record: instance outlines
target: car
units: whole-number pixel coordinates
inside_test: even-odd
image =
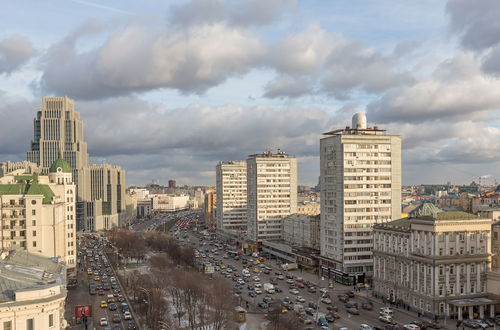
[[[308,305],[310,308],[317,309],[318,307],[316,303],[314,302],[309,302]]]
[[[104,295],[105,293],[103,289],[99,289],[98,294],[99,295]]]
[[[381,307],[379,311],[380,314],[385,314],[392,315],[393,313],[393,312],[392,308],[388,307]]]
[[[103,308],[107,308],[108,307],[108,303],[105,301],[101,301],[100,303],[100,307]]]
[[[112,329],[113,330],[123,330],[123,328],[119,325],[114,325]]]
[[[321,301],[322,302],[325,304],[331,304],[332,302],[330,298],[322,298]]]
[[[295,283],[293,279],[288,279],[287,278],[286,283],[290,284],[294,284]]]
[[[275,286],[274,287],[275,291],[279,293],[283,292],[283,289],[279,288],[281,287]]]
[[[315,287],[309,287],[308,290],[308,292],[312,293],[316,293],[317,291]]]
[[[128,304],[123,302],[123,303],[120,304],[120,309],[122,312],[123,313],[127,311],[129,311],[129,307]]]
[[[268,295],[266,295],[263,299],[263,301],[269,304],[272,300],[272,297]]]
[[[476,320],[476,323],[483,329],[485,329],[489,327],[489,325],[486,321],[479,319],[480,320]]]
[[[344,294],[342,294],[338,295],[339,302],[340,301],[346,303],[349,301],[349,297],[348,296]]]
[[[130,312],[129,311],[125,311],[127,312],[124,312],[124,319],[127,320],[131,320],[132,318],[132,316]]]
[[[420,330],[420,327],[418,325],[414,324],[410,324],[412,323],[408,324],[407,324],[403,326],[404,329],[411,330]]]
[[[345,306],[347,308],[358,308],[358,303],[356,302],[352,302],[354,303],[346,303]]]
[[[462,326],[463,325],[467,327],[475,329],[480,328],[480,325],[474,320],[467,319],[462,322]]]
[[[363,302],[361,305],[362,309],[368,310],[372,310],[373,308],[373,303],[371,302]]]
[[[114,303],[110,303],[108,307],[109,310],[112,311],[116,311],[117,309],[117,305]]]
[[[101,325],[99,326],[108,326],[108,323],[107,318],[103,317],[104,318],[100,318],[99,324]]]
[[[120,314],[114,313],[116,314],[113,314],[112,320],[114,323],[118,323],[121,322],[121,318]]]
[[[262,284],[260,283],[256,283],[255,286],[257,288],[261,288],[262,286]]]
[[[347,309],[346,309],[349,314],[355,315],[359,315],[359,310],[355,308],[349,308]]]
[[[88,276],[89,275],[93,275],[93,273],[92,269],[89,268],[87,271]]]
[[[262,294],[262,291],[258,288],[257,288],[253,291],[257,294]]]
[[[259,282],[260,280],[261,279],[257,276],[254,276],[253,279],[254,281]]]
[[[269,307],[268,303],[264,301],[258,303],[258,307],[263,308],[261,309],[265,309]]]
[[[296,302],[297,301],[301,303],[304,303],[305,301],[305,299],[301,296],[297,296],[296,298]]]
[[[361,324],[359,327],[359,330],[373,330],[372,327],[368,326],[370,325],[365,324]]]
[[[132,321],[128,321],[127,324],[127,329],[129,330],[133,330],[137,329],[135,323]]]
[[[379,320],[384,323],[391,324],[393,323],[393,319],[392,316],[383,314],[378,317]]]
[[[291,289],[288,291],[292,294],[297,295],[299,294],[299,291],[296,289]]]
[[[308,315],[314,316],[314,315],[316,312],[316,310],[312,308],[306,308],[305,311]]]
[[[328,322],[325,317],[319,317],[317,320],[317,324],[320,326],[327,326],[328,324]]]
[[[354,298],[355,295],[353,291],[349,291],[345,293],[347,294],[346,295],[351,298]]]

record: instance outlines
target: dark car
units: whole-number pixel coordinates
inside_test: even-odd
[[[348,308],[347,311],[349,314],[355,315],[359,315],[359,310],[356,308]]]
[[[373,303],[369,302],[363,302],[361,306],[363,309],[368,310],[372,310],[373,308]]]
[[[349,301],[349,297],[345,294],[340,294],[339,293],[338,298],[341,302],[347,303]]]
[[[357,310],[358,306],[358,303],[356,302],[352,302],[354,303],[346,303],[345,306],[347,309],[352,308],[356,308]]]
[[[121,318],[120,314],[114,313],[116,314],[113,314],[112,320],[114,323],[118,323],[121,322]]]
[[[120,326],[118,325],[114,325],[116,326],[113,326],[112,330],[122,330],[124,329]]]
[[[263,308],[261,309],[265,309],[269,307],[267,303],[263,301],[258,303],[258,307]]]
[[[108,309],[111,311],[116,311],[117,309],[117,305],[115,303],[111,303],[108,305]]]
[[[129,311],[129,307],[127,303],[121,303],[120,305],[120,309],[123,313],[127,311]]]
[[[312,316],[316,313],[316,310],[312,308],[306,308],[305,311],[306,313]]]
[[[353,291],[350,291],[346,293],[350,298],[353,298],[355,295]]]
[[[282,292],[284,291],[279,287],[277,286],[274,286],[275,291],[279,293]]]
[[[127,324],[127,329],[130,330],[135,330],[136,328],[136,326],[134,322],[132,321],[128,321]]]
[[[310,308],[317,309],[318,307],[316,303],[314,302],[309,302],[308,305]]]

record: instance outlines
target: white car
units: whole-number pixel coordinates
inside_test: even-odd
[[[301,296],[297,296],[296,299],[296,301],[303,303],[305,302],[305,299]]]
[[[297,295],[299,294],[299,291],[296,289],[291,289],[288,291],[292,294]]]
[[[100,319],[100,326],[108,326],[108,322],[106,318],[104,318],[104,317]]]
[[[420,330],[420,327],[414,324],[406,324],[408,325],[404,325],[404,328],[408,330]]]
[[[255,288],[254,292],[257,294],[262,294],[262,292],[259,288]]]
[[[391,315],[393,314],[393,312],[392,308],[388,307],[381,307],[380,310],[380,314],[384,314]]]
[[[385,323],[393,323],[393,320],[391,316],[389,315],[388,315],[382,314],[384,315],[380,315],[378,319],[382,322]]]
[[[125,311],[127,312],[124,312],[124,316],[125,320],[131,320],[132,318],[132,316],[130,312],[129,311]]]
[[[262,284],[260,283],[255,283],[255,287],[257,288],[261,288],[262,286]]]
[[[359,330],[372,330],[372,329],[369,325],[365,324],[361,324],[359,327]]]
[[[254,281],[259,282],[260,280],[261,279],[257,276],[254,276],[253,279]]]

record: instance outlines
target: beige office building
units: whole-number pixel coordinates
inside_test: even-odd
[[[72,170],[64,160],[60,159],[55,161],[49,169],[48,176],[40,175],[36,173],[26,174],[22,168],[6,174],[0,178],[0,212],[1,220],[0,237],[2,250],[7,250],[13,248],[21,248],[30,252],[53,258],[58,258],[66,263],[68,270],[74,269],[76,261],[76,228],[75,211],[76,189],[72,179]]]
[[[269,151],[261,154],[250,155],[247,161],[247,210],[248,226],[247,235],[250,240],[255,241],[282,239],[283,218],[297,212],[297,159],[289,156],[285,153],[278,150],[277,154]]]
[[[423,204],[420,208],[411,213],[409,217],[374,226],[374,265],[373,288],[374,294],[414,311],[418,311],[431,318],[438,317],[450,317],[458,319],[471,318],[476,314],[481,318],[494,316],[494,308],[495,300],[489,298],[486,275],[490,267],[491,255],[491,220],[460,211],[450,212],[443,212],[432,204]]]
[[[205,192],[204,201],[204,217],[206,226],[210,229],[215,229],[216,227],[216,190],[212,188],[208,188]]]
[[[387,135],[384,130],[377,127],[367,127],[365,113],[358,113],[353,118],[353,126],[325,133],[326,137],[321,139],[320,144],[321,220],[321,267],[323,275],[332,277],[335,273],[336,279],[349,285],[360,275],[370,276],[373,270],[372,249],[372,228],[374,224],[399,219],[401,214],[401,137],[397,135]]]
[[[99,165],[95,164],[86,167],[82,169],[82,177],[85,178],[79,186],[81,192],[85,200],[85,206],[83,212],[84,220],[84,231],[91,231],[106,230],[116,226],[121,226],[125,225],[126,219],[125,188],[126,184],[125,179],[125,171],[118,166],[106,164]]]
[[[65,283],[65,274],[66,270],[64,264],[56,262],[48,258],[17,249],[2,252],[0,258],[0,330],[66,329],[68,324],[64,317],[65,309],[65,301],[67,294]]]
[[[247,164],[243,161],[230,161],[228,162],[220,162],[216,167],[216,207],[217,229],[225,229],[239,231],[247,231]]]
[[[31,149],[27,154],[28,161],[34,163],[39,166],[42,173],[47,173],[51,164],[57,159],[62,158],[69,164],[73,172],[73,179],[77,187],[76,198],[76,213],[78,230],[94,231],[106,229],[126,223],[125,190],[125,171],[116,166],[106,164],[100,165],[89,164],[89,157],[87,151],[87,145],[84,139],[83,122],[80,118],[80,114],[75,109],[75,101],[67,97],[43,97],[41,109],[37,113],[34,123],[34,138],[31,144]]]

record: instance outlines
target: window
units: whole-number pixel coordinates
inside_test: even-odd
[[[443,254],[443,248],[439,248],[439,256],[442,256]]]
[[[36,215],[36,211],[34,208],[32,211],[32,215]]]
[[[33,231],[33,236],[36,237],[36,231]]]
[[[471,273],[475,273],[476,268],[475,265],[476,264],[471,264],[470,267],[470,271]]]
[[[34,247],[38,246],[36,245],[36,241],[33,241],[32,243],[33,247]]]
[[[475,253],[475,248],[472,246],[470,250],[470,253],[473,254]]]
[[[35,226],[36,226],[36,220],[32,220],[32,225]]]
[[[4,321],[3,324],[3,329],[6,330],[12,330],[12,321]]]
[[[449,254],[452,255],[454,254],[454,249],[452,246],[449,250]]]
[[[27,319],[26,322],[26,330],[34,330],[34,319]]]
[[[454,265],[450,265],[449,269],[449,273],[452,274],[454,274]]]
[[[49,327],[54,327],[54,314],[49,314]]]

